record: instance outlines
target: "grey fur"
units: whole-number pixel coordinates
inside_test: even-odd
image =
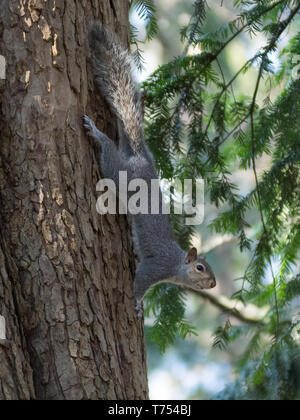
[[[119,180],[119,171],[127,171],[128,177],[128,183],[133,179],[142,179],[146,181],[150,191],[151,179],[158,179],[158,174],[151,154],[143,139],[142,120],[143,120],[139,97],[135,90],[128,59],[123,58],[128,55],[99,24],[93,24],[90,33],[90,45],[94,67],[95,79],[103,95],[111,105],[119,120],[119,135],[120,139],[118,148],[107,136],[97,129],[92,120],[88,116],[83,116],[83,124],[88,136],[92,137],[101,147],[100,167],[103,177],[113,179],[118,188]],[[147,214],[131,215],[132,224],[136,250],[139,258],[139,265],[137,269],[135,283],[135,294],[140,310],[140,302],[149,288],[161,282],[168,282],[196,290],[210,289],[216,286],[215,276],[211,268],[204,258],[198,257],[194,248],[187,253],[181,249],[174,239],[168,216],[162,213],[162,195],[160,190],[159,215]],[[121,118],[127,111],[120,108],[125,102],[118,103],[113,100],[113,93],[115,89],[123,89],[122,95],[130,101],[130,115],[136,127],[129,130],[126,122]],[[115,71],[122,72],[122,86],[117,86],[120,74],[114,74]],[[132,139],[130,132],[139,134],[138,138]],[[118,53],[121,57],[113,56]],[[202,268],[200,272],[197,268]]]
[[[138,150],[143,137],[143,127],[142,106],[140,94],[137,91],[132,76],[133,63],[131,58],[127,51],[121,46],[116,38],[111,32],[105,31],[100,23],[93,23],[90,28],[89,39],[90,49],[92,52],[92,61],[96,83],[100,89],[103,96],[109,103],[121,122],[126,135],[130,137],[131,141],[131,146],[134,151]]]

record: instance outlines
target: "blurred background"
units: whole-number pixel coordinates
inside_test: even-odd
[[[213,303],[191,294],[187,294],[187,318],[196,328],[198,335],[183,340],[179,340],[162,355],[154,342],[147,342],[150,395],[151,399],[163,400],[210,399],[236,378],[235,363],[246,348],[247,340],[242,339],[224,351],[213,348],[214,334],[218,327],[226,321],[227,315]],[[208,262],[212,265],[217,276],[218,287],[209,294],[216,297],[226,305],[234,307],[230,297],[241,288],[241,283],[238,279],[242,277],[249,263],[250,255],[245,252],[241,253],[236,239],[230,236],[222,237],[212,233],[208,227],[210,223],[222,209],[215,209],[206,199],[205,220],[194,239],[195,246],[207,255]],[[156,0],[158,27],[158,33],[153,40],[142,45],[144,64],[144,70],[137,74],[139,81],[143,81],[159,66],[182,54],[184,47],[180,37],[180,29],[189,23],[193,9],[193,0]],[[225,78],[229,80],[241,67],[267,40],[261,35],[252,38],[248,35],[243,34],[232,42],[220,57],[220,61]],[[209,11],[203,31],[213,31],[221,25],[234,19],[237,13],[232,0],[208,0]],[[232,182],[239,186],[241,194],[246,194],[254,188],[255,182],[252,170],[240,172],[235,166],[235,160],[233,155],[232,160]],[[253,93],[257,77],[255,68],[238,78],[233,87],[235,94],[242,92],[250,97]],[[145,39],[145,22],[139,19],[138,15],[133,13],[130,20],[139,29],[139,39]],[[263,315],[263,310],[250,306],[242,309],[246,317],[255,318]],[[260,174],[270,166],[270,159],[264,155],[257,163]],[[249,214],[249,223],[255,227],[258,222],[257,213]],[[244,325],[239,319],[230,318],[232,325]],[[289,33],[282,40],[283,45],[293,34]],[[274,54],[273,60],[275,67],[279,61]],[[189,54],[200,53],[190,47]],[[271,272],[266,277],[266,282],[271,282]],[[152,319],[147,319],[146,323],[151,324]]]

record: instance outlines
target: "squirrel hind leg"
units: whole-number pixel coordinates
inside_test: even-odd
[[[117,121],[118,125],[118,130],[119,146],[120,150],[129,158],[129,157],[134,155],[134,151],[131,145],[130,139],[129,138],[125,131],[122,123],[120,119],[118,117]]]
[[[86,115],[85,114],[82,118],[84,128],[87,136],[91,137],[96,138],[99,130],[96,128],[95,124],[92,119],[91,119]]]
[[[82,118],[83,124],[84,129],[87,136],[93,138],[98,144],[102,145],[102,143],[106,141],[110,141],[105,134],[100,131],[96,126],[93,120],[91,119],[86,115],[85,114]]]

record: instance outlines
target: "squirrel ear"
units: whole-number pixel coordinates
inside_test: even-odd
[[[193,262],[197,260],[197,250],[196,248],[192,248],[188,253],[185,260],[185,264],[191,264],[189,263]]]

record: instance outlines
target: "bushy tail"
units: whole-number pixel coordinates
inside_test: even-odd
[[[89,40],[96,84],[98,85],[102,94],[110,104],[112,108],[123,124],[125,131],[129,138],[133,150],[138,151],[140,145],[142,140],[143,132],[142,126],[143,122],[142,108],[140,96],[136,89],[132,74],[132,60],[129,54],[118,42],[113,35],[106,31],[100,23],[93,23],[90,29]]]

